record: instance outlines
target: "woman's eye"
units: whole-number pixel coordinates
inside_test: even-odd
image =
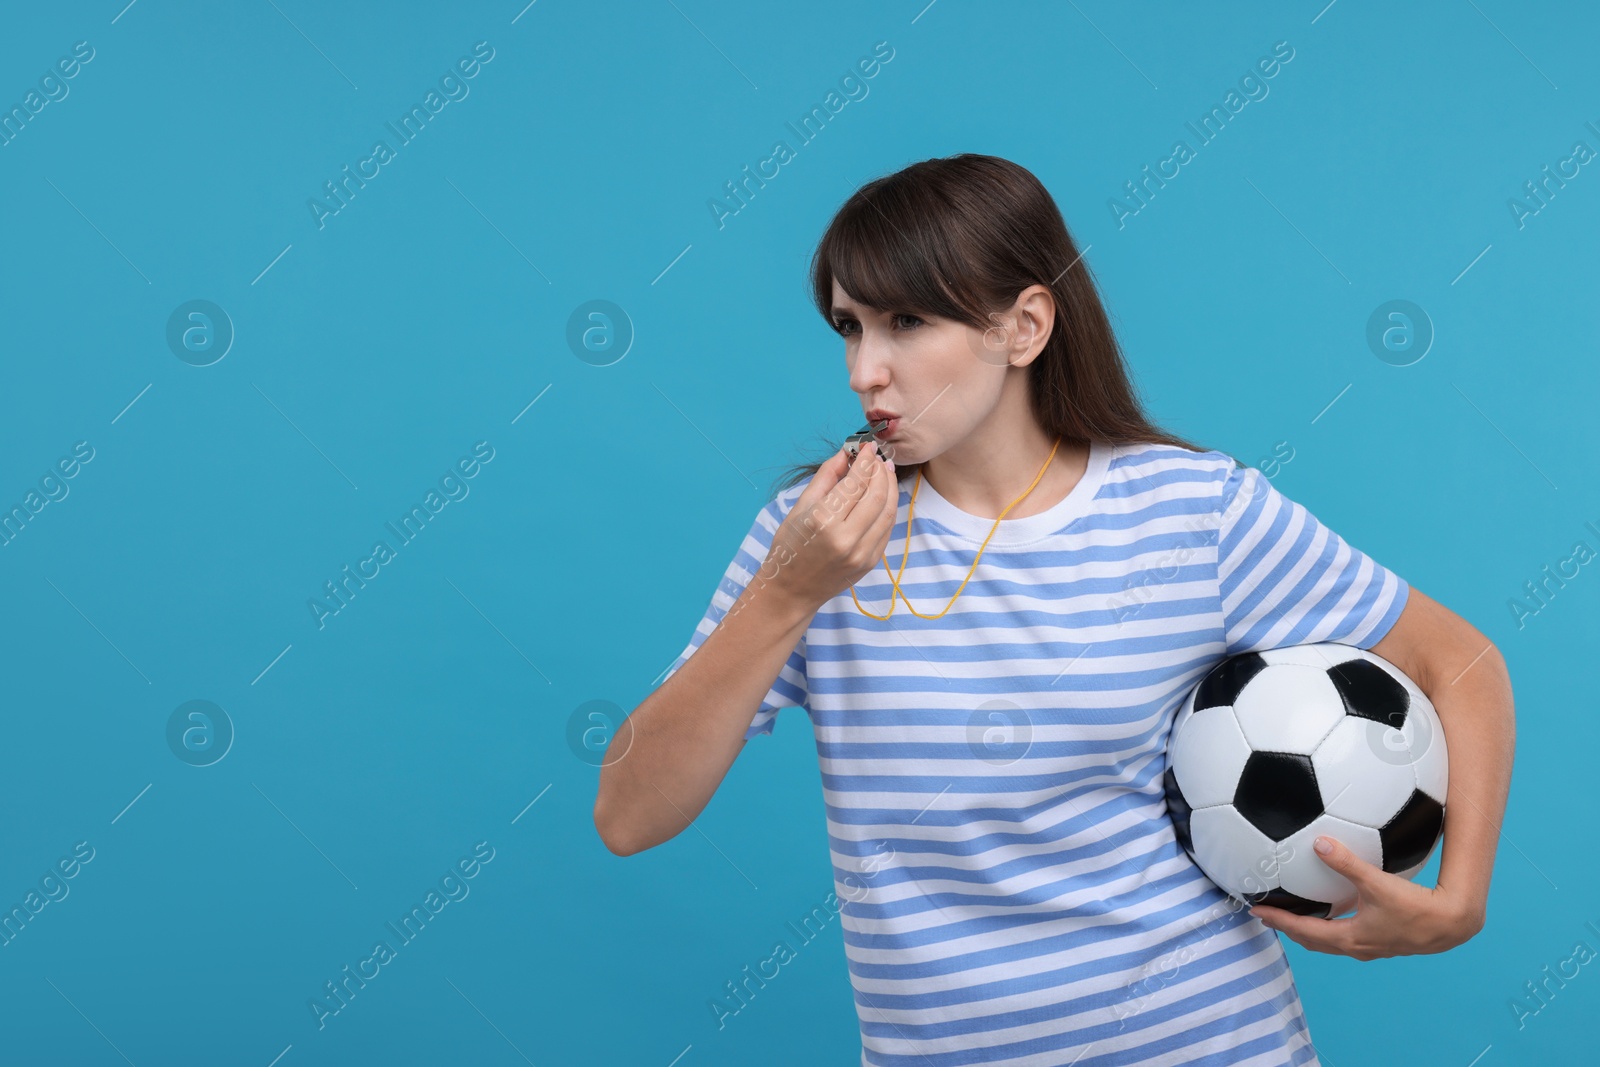
[[[892,321],[897,329],[904,333],[914,330],[924,324],[922,319],[914,315],[902,313],[892,316]],[[842,335],[849,336],[856,332],[850,328],[860,325],[854,319],[841,319],[834,322],[835,331]]]

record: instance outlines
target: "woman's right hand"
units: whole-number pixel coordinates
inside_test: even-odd
[[[899,491],[892,462],[880,457],[875,440],[867,442],[853,463],[844,447],[822,464],[778,529],[760,573],[761,578],[813,611],[864,577],[884,557],[896,517]]]

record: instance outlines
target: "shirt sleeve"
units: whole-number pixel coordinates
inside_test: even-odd
[[[778,496],[759,512],[728,567],[690,641],[662,679],[670,678],[704,642],[727,614],[764,562],[776,531],[804,487],[802,483]],[[783,707],[796,706],[809,709],[806,669],[806,637],[802,636],[761,703],[744,735],[746,740],[772,731],[778,711]]]
[[[1283,495],[1259,470],[1234,464],[1222,489],[1218,552],[1219,585],[1227,655],[1326,641],[1369,649],[1389,632],[1402,611],[1409,594],[1409,583],[1342,539],[1304,507]]]

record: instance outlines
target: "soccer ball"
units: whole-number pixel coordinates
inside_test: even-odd
[[[1424,866],[1442,832],[1448,773],[1445,737],[1435,709],[1415,683],[1391,663],[1366,650],[1329,641],[1227,657],[1201,680],[1174,719],[1164,780],[1166,799],[1181,844],[1211,881],[1238,900],[1325,918],[1348,912],[1358,900],[1354,884],[1322,862],[1311,846],[1318,834],[1332,837],[1381,869],[1410,879]]]

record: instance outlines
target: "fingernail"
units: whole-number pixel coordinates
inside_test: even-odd
[[[1316,852],[1325,855],[1331,853],[1332,849],[1332,845],[1326,837],[1319,836],[1315,840],[1313,846]]]

